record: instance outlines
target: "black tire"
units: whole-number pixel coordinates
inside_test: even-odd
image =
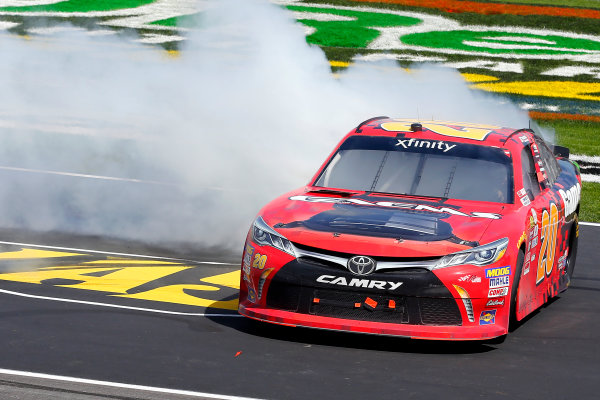
[[[516,303],[521,274],[525,256],[523,249],[519,249],[516,265],[514,278],[510,298],[510,308],[509,327],[509,331],[513,330],[517,327],[518,323],[517,316]]]
[[[578,228],[578,218],[575,218],[575,220],[569,234],[569,253],[567,257],[565,266],[567,274],[569,278],[569,281],[572,280],[574,270],[576,261],[578,244],[578,234],[577,236]]]

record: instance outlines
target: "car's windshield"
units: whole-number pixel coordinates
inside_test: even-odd
[[[398,194],[509,203],[513,200],[512,165],[510,157],[502,150],[498,148],[444,141],[382,137],[351,136],[344,142],[315,182],[314,186],[321,187]]]

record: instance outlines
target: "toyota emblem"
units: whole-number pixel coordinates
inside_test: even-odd
[[[348,260],[347,267],[350,272],[355,275],[368,275],[375,271],[376,265],[376,261],[370,257],[364,256],[354,256]]]

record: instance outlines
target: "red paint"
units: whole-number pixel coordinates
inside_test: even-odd
[[[564,7],[546,6],[521,5],[513,4],[489,3],[470,1],[447,0],[354,0],[358,2],[377,3],[386,3],[417,7],[437,9],[445,12],[454,13],[472,13],[488,15],[497,14],[524,15],[523,16],[533,15],[563,17],[570,17],[596,19],[600,19],[600,10],[592,9]]]

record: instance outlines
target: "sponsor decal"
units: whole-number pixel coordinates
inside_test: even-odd
[[[519,197],[523,197],[526,196],[526,190],[523,188],[521,188],[518,192],[517,190],[517,194]]]
[[[348,270],[353,274],[362,276],[370,274],[375,271],[376,267],[376,261],[370,257],[364,256],[354,256],[348,260],[347,265]]]
[[[529,221],[530,237],[533,233],[533,231],[536,226],[537,228],[537,223],[533,216],[531,216],[529,217]],[[532,212],[534,211],[532,208]]]
[[[524,144],[526,145],[530,142],[529,141],[527,137],[523,135],[524,136],[519,136],[520,141]]]
[[[533,248],[537,246],[538,242],[538,238],[536,237],[534,237],[531,242],[531,248]],[[535,257],[534,253],[533,255],[532,253],[532,259],[531,257],[532,261]],[[537,231],[537,226],[536,228],[536,233]]]
[[[350,278],[340,277],[332,275],[321,275],[315,280],[320,283],[352,287],[358,287],[374,289],[387,290],[397,290],[404,283],[402,282],[384,281],[363,279],[357,278]]]
[[[373,206],[387,207],[417,211],[423,211],[435,213],[445,213],[458,216],[493,219],[501,219],[501,215],[493,213],[479,212],[465,213],[449,207],[436,207],[425,205],[410,203],[404,203],[385,201],[374,202],[356,198],[342,198],[334,197],[314,196],[298,195],[289,197],[289,200],[296,201],[301,201],[317,203],[350,204],[356,205]]]
[[[497,310],[493,309],[495,310],[486,310],[481,312],[479,322],[480,325],[488,325],[495,324],[495,318]]]
[[[531,202],[528,196],[524,196],[526,197],[521,197],[520,200],[523,206],[527,206],[527,205],[531,204]]]
[[[245,253],[243,259],[243,263],[244,267],[248,267],[249,268],[252,258],[254,252],[254,248],[252,245],[248,244],[246,244]]]
[[[486,307],[499,306],[504,306],[505,300],[506,299],[502,298],[500,299],[494,299],[490,300],[486,303]]]
[[[510,277],[508,276],[502,276],[500,277],[490,278],[489,281],[489,288],[495,288],[509,286],[509,281]]]
[[[581,186],[577,183],[566,191],[561,189],[558,191],[560,195],[563,200],[565,207],[565,216],[570,215],[576,211],[578,205],[580,200],[581,190]]]
[[[255,289],[251,286],[249,286],[247,287],[248,291],[247,298],[250,302],[255,303],[258,301]]]
[[[264,268],[267,261],[267,255],[261,255],[260,253],[256,253],[253,260],[252,264],[252,268],[261,269],[261,270]]]
[[[524,276],[528,274],[530,270],[530,264],[529,260],[526,260],[524,264],[523,269],[522,275]]]
[[[508,266],[493,268],[489,268],[485,270],[485,275],[487,279],[491,278],[509,275],[511,270],[510,265]]]
[[[245,252],[244,254],[242,266],[243,274],[243,278],[246,282],[251,283],[250,274],[251,262],[254,252],[254,248],[251,244],[246,244]]]
[[[564,269],[565,265],[566,265],[566,261],[568,253],[568,249],[560,258],[559,256],[558,263],[558,269]]]
[[[508,287],[500,287],[502,288],[497,288],[489,289],[488,294],[488,298],[502,297],[507,295],[508,293]]]
[[[412,138],[410,139],[397,139],[397,144],[394,146],[400,146],[405,149],[407,149],[411,147],[416,148],[420,148],[425,147],[429,149],[435,149],[442,150],[442,152],[446,152],[457,146],[455,144],[451,145],[443,141],[416,140]]]
[[[459,282],[466,282],[477,283],[481,283],[481,277],[474,275],[466,275],[459,278],[458,279]]]

